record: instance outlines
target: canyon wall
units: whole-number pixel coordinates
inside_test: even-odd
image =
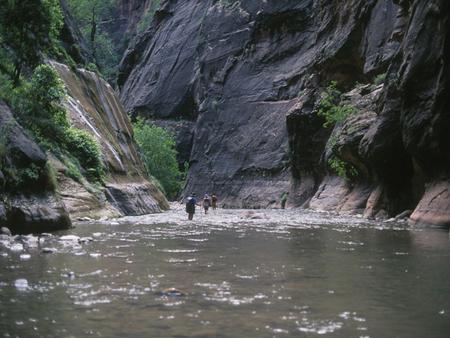
[[[134,142],[131,124],[115,92],[109,84],[96,74],[82,69],[74,70],[60,63],[51,62],[63,80],[68,93],[65,103],[69,117],[73,125],[90,133],[100,145],[105,172],[104,183],[100,185],[87,181],[84,176],[74,177],[68,162],[51,151],[45,152],[16,121],[14,113],[5,103],[0,101],[0,226],[7,226],[15,233],[36,233],[64,229],[71,226],[71,220],[108,218],[129,215],[138,215],[159,212],[169,207],[165,196],[148,177]]]
[[[184,128],[179,128],[178,144],[191,150],[182,149],[191,166],[185,192],[215,192],[221,197],[223,205],[231,207],[267,207],[276,205],[282,191],[290,191],[290,204],[321,210],[364,213],[367,217],[390,217],[406,210],[414,210],[410,220],[421,223],[446,224],[450,222],[448,186],[449,74],[449,3],[443,0],[423,1],[404,1],[382,0],[314,1],[310,0],[260,1],[169,0],[163,2],[150,28],[126,52],[120,68],[119,81],[122,102],[131,114],[140,115],[169,127],[184,121]],[[331,127],[324,127],[324,117],[317,114],[324,90],[332,81],[336,81],[346,103],[356,108],[357,113]],[[329,164],[333,159],[356,173],[350,177],[336,174]]]
[[[59,168],[60,193],[63,201],[72,217],[87,217],[94,218],[130,215],[138,215],[157,212],[168,208],[167,201],[161,192],[148,178],[134,142],[132,126],[113,88],[104,80],[94,73],[81,69],[74,71],[65,65],[53,62],[52,66],[58,71],[68,91],[66,106],[70,119],[75,127],[88,131],[100,143],[106,170],[105,186],[96,190],[84,181],[78,182],[64,174],[67,170],[61,162],[54,158],[55,167]]]

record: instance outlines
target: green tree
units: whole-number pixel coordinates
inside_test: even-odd
[[[50,65],[39,65],[35,70],[31,78],[30,82],[24,83],[21,87],[17,89],[13,104],[15,109],[19,114],[21,124],[31,131],[40,140],[55,140],[56,142],[63,143],[66,129],[69,128],[70,124],[63,106],[62,102],[65,97],[66,93],[64,85],[57,72]]]
[[[164,189],[169,199],[175,199],[182,187],[183,175],[180,170],[176,159],[177,153],[175,149],[175,142],[173,136],[163,129],[151,124],[147,124],[142,120],[138,120],[134,125],[135,138],[139,146],[145,164],[149,173],[159,181]]]
[[[161,0],[153,0],[149,5],[149,6],[146,11],[141,18],[137,26],[137,32],[140,33],[146,30],[151,24],[154,18],[156,12],[160,6],[160,4]]]
[[[41,54],[50,50],[53,46],[59,34],[60,29],[62,25],[62,16],[60,6],[58,0],[2,0],[0,3],[0,45],[3,50],[2,56],[13,63],[12,72],[8,71],[8,67],[3,65],[0,70],[9,73],[14,82],[14,86],[18,85],[24,65],[34,68],[40,62]]]
[[[56,70],[48,65],[39,65],[35,70],[29,82],[24,81],[22,85],[16,89],[13,98],[14,109],[19,115],[19,122],[31,132],[42,147],[62,158],[67,157],[71,159],[73,163],[68,163],[67,167],[74,172],[82,168],[85,176],[91,181],[102,183],[104,171],[100,148],[96,140],[88,133],[72,126],[67,116],[67,112],[63,104],[66,93],[65,87]]]
[[[117,19],[116,6],[116,0],[68,0],[70,9],[82,32],[84,37],[88,43],[92,57],[99,67],[101,72],[110,80],[115,77],[115,73],[119,59],[118,53],[104,25],[110,24]]]

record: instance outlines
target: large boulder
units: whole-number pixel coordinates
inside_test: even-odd
[[[1,150],[0,167],[4,173],[0,182],[0,226],[7,226],[14,233],[37,233],[47,231],[65,229],[71,226],[67,211],[59,196],[55,191],[50,181],[50,174],[47,167],[47,156],[37,144],[16,121],[11,110],[4,102],[0,100],[0,112]]]
[[[410,222],[413,224],[424,224],[450,227],[450,183],[447,179],[446,181],[437,181],[427,185],[425,192],[413,213],[410,217]]]

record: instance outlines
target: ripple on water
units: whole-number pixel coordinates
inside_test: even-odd
[[[29,285],[27,279],[21,278],[16,280],[15,280],[14,284],[15,288],[19,291],[25,291],[29,290]]]
[[[335,332],[343,327],[343,322],[330,320],[322,320],[310,321],[306,318],[304,318],[300,321],[301,322],[297,321],[298,330],[305,333],[315,333],[321,335]]]
[[[194,258],[188,259],[184,259],[172,258],[168,258],[170,259],[166,260],[167,262],[172,263],[190,263],[195,262],[198,260]]]
[[[200,251],[197,249],[161,249],[157,251],[168,253],[194,253]]]

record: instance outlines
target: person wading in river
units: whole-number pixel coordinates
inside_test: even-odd
[[[285,209],[286,204],[288,197],[289,193],[287,192],[283,192],[283,194],[281,196],[281,208],[284,209]]]
[[[211,200],[208,194],[205,194],[203,200],[203,206],[205,214],[207,214],[209,208],[211,204]]]
[[[188,214],[188,220],[193,220],[193,216],[195,213],[195,209],[197,202],[195,195],[197,194],[193,193],[186,199],[186,211]]]
[[[217,207],[218,198],[217,198],[216,194],[213,193],[211,197],[212,208],[214,211]]]

